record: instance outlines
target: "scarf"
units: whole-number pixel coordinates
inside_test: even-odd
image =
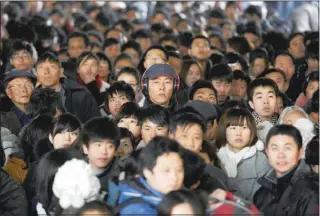
[[[101,88],[103,84],[103,81],[101,77],[98,75],[97,75],[95,80],[97,85],[98,89],[102,89]],[[83,85],[84,87],[86,85],[82,80],[78,74],[78,78],[77,79],[79,84]]]
[[[252,113],[253,118],[254,117],[256,125],[258,125],[264,122],[254,110]],[[272,118],[270,122],[274,125],[276,124],[279,117],[277,113],[274,113],[272,116]]]
[[[252,157],[253,156],[258,152],[256,151],[262,151],[264,148],[264,144],[259,140],[252,146],[244,147],[241,151],[237,152],[236,153],[231,151],[228,144],[220,148],[217,154],[221,162],[222,166],[226,172],[229,178],[230,177],[234,178],[236,177],[238,172],[237,167],[240,161],[245,160]]]

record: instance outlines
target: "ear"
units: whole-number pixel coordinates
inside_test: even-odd
[[[303,147],[302,146],[298,153],[299,157],[299,159],[304,159],[302,158],[304,153],[305,153],[305,151]]]
[[[144,60],[143,64],[145,69],[147,69],[146,62]]]
[[[188,54],[191,55],[192,55],[191,49],[189,47],[188,49]]]
[[[144,175],[146,179],[150,179],[152,176],[152,172],[149,170],[145,168],[144,170],[143,168],[143,175]]]
[[[11,57],[10,60],[10,64],[13,65],[13,62]]]
[[[49,139],[52,144],[53,142],[53,138],[51,132],[49,135]]]
[[[11,92],[6,88],[5,91],[7,95],[11,100],[12,97]]]
[[[83,151],[85,155],[88,155],[88,149],[86,145],[82,144]]]
[[[249,106],[253,109],[254,109],[254,105],[253,105],[252,101],[249,100]]]
[[[64,73],[64,69],[61,65],[60,70],[60,77],[63,77]]]

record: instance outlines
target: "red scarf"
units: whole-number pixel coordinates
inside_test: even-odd
[[[103,82],[102,78],[101,78],[98,74],[95,79],[96,83],[98,88],[101,89]],[[80,84],[84,86],[86,85],[82,80],[79,75],[78,73],[77,79],[79,84]]]

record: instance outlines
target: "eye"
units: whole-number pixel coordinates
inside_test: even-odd
[[[124,121],[122,118],[119,122],[119,123],[123,123]]]

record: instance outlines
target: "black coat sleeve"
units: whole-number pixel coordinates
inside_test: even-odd
[[[26,197],[24,189],[13,179],[4,171],[0,169],[0,215],[3,216],[27,216],[28,214],[28,206]]]
[[[86,89],[85,92],[85,99],[84,97],[85,102],[84,102],[86,107],[85,110],[85,121],[83,121],[84,123],[94,117],[101,117],[101,114],[98,105],[96,101],[90,92]]]
[[[97,85],[96,81],[93,81],[91,82],[87,84],[86,83],[86,88],[89,90],[99,106],[103,103],[103,97],[101,97],[100,91]]]

